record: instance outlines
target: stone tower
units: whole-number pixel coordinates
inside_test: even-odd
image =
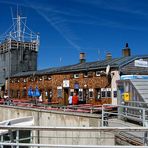
[[[37,70],[37,60],[39,44],[39,38],[38,34],[35,33],[30,30],[26,25],[26,17],[22,17],[19,15],[17,15],[17,17],[12,19],[14,20],[13,25],[9,28],[13,28],[6,33],[5,34],[5,35],[1,41],[0,44],[0,85],[3,85],[5,82],[5,78],[7,78],[15,74],[20,72],[33,71]]]

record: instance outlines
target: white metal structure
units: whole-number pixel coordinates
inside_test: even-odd
[[[35,127],[29,126],[26,127],[22,126],[0,126],[0,129],[3,130],[7,130],[11,131],[16,130],[16,131],[23,130],[30,130],[36,132],[43,132],[43,131],[47,133],[52,132],[87,132],[93,133],[91,132],[97,132],[102,134],[105,133],[113,133],[124,132],[128,131],[129,132],[146,132],[148,129],[148,128],[144,127],[47,127],[33,126]],[[88,145],[84,144],[85,145],[75,144],[61,144],[57,142],[56,144],[48,143],[43,143],[45,142],[38,139],[39,138],[46,138],[46,136],[44,133],[44,137],[32,137],[34,140],[32,142],[28,143],[22,143],[16,140],[15,142],[5,142],[1,140],[0,144],[2,148],[5,145],[17,146],[17,148],[19,148],[19,146],[43,147],[47,147],[70,148],[76,147],[81,148],[85,148],[83,147],[90,148],[97,148],[95,147],[102,148],[104,147],[109,148],[121,148],[125,147],[125,146],[121,146],[109,145],[91,145],[93,144]],[[141,146],[130,146],[126,146],[127,148],[141,148]],[[74,141],[74,139],[75,138],[70,136],[69,138],[73,138]],[[91,140],[89,136],[88,142],[90,140]],[[65,136],[61,139],[64,140]],[[37,138],[38,140],[35,139],[33,138]],[[59,137],[62,135],[58,135]],[[78,137],[76,138],[80,138],[82,137]],[[107,138],[109,137],[105,137],[103,138]],[[53,135],[52,135],[53,137],[55,136]],[[146,147],[144,146],[142,146],[142,147]],[[77,135],[72,135],[75,136]],[[57,136],[56,138],[58,138]]]
[[[33,32],[30,28],[29,30],[29,26],[28,28],[26,24],[27,20],[27,17],[23,17],[18,14],[17,13],[17,17],[16,18],[12,18],[13,22],[12,26],[4,33],[0,36],[0,42],[4,42],[6,40],[11,38],[11,40],[13,40],[21,42],[33,42],[37,44],[38,46],[39,44],[39,37],[38,33]]]

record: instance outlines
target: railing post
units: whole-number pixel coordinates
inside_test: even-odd
[[[103,128],[104,124],[104,105],[102,105],[102,125],[101,125]]]
[[[147,146],[148,144],[148,132],[146,130],[144,133],[144,145]],[[143,115],[142,113],[143,117],[142,119],[143,121],[143,127],[147,127],[145,116],[146,115],[145,112],[145,108],[143,108],[142,112],[143,110]]]
[[[3,137],[3,135],[1,135],[1,142],[4,142]],[[3,148],[3,145],[0,146],[2,148]]]
[[[143,118],[142,116],[143,124],[143,128],[145,125],[145,107],[144,109],[143,107],[142,112]]]
[[[17,144],[16,148],[19,148],[19,130],[16,130],[16,142]]]

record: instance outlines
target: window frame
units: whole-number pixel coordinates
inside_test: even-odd
[[[101,76],[100,71],[96,71],[95,73],[97,77],[100,77]]]
[[[76,73],[72,76],[76,79],[79,78],[79,74],[77,73]]]

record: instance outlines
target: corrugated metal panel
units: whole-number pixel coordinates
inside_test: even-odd
[[[146,102],[148,102],[148,80],[146,79],[134,79],[136,80],[131,80],[132,83],[136,89],[145,101]]]

